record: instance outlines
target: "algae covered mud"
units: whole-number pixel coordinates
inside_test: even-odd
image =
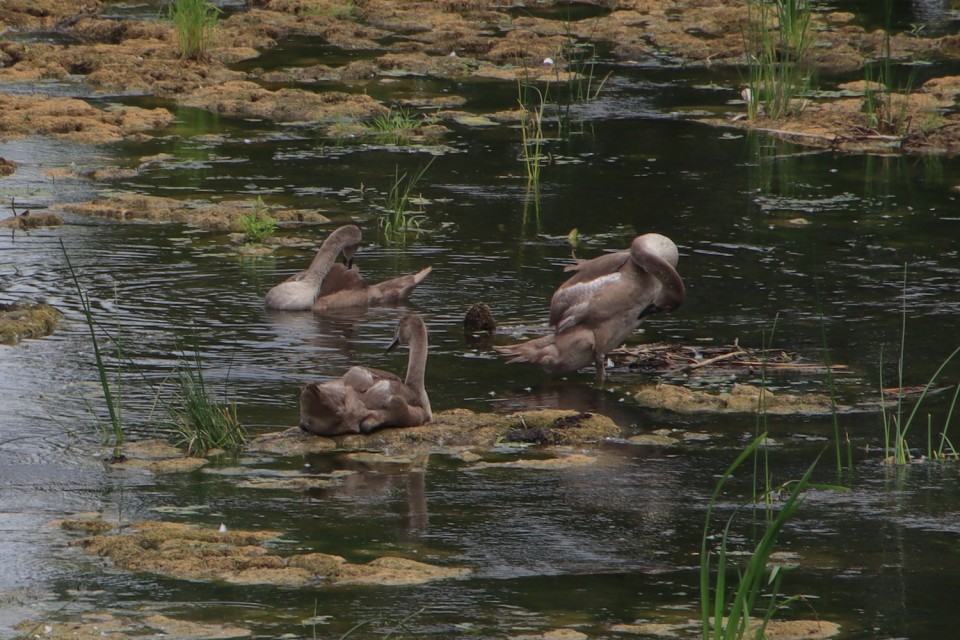
[[[746,119],[743,23],[756,5],[730,1],[508,5],[504,3],[266,2],[225,4],[205,59],[182,61],[162,5],[55,1],[0,7],[0,210],[0,304],[4,311],[50,310],[42,331],[15,331],[0,352],[0,637],[241,637],[626,638],[699,636],[700,541],[711,492],[729,464],[760,428],[773,436],[765,451],[774,487],[799,477],[825,448],[814,479],[849,486],[850,492],[812,491],[777,543],[788,598],[770,637],[953,638],[959,472],[954,461],[919,460],[938,450],[960,366],[950,361],[923,402],[908,436],[915,463],[887,465],[880,405],[925,384],[955,346],[960,299],[960,165],[953,155],[956,7],[949,2],[811,3],[816,45],[807,52],[817,75],[795,111],[775,122]],[[573,260],[621,249],[645,231],[674,239],[688,299],[676,313],[652,315],[613,360],[604,389],[596,389],[590,369],[558,378],[500,360],[491,347],[546,333],[549,300]],[[402,373],[406,357],[384,352],[400,316],[411,309],[426,319],[431,345],[425,380],[437,424],[338,439],[307,438],[296,431],[300,385],[335,378],[355,363]],[[350,222],[365,234],[356,262],[369,282],[434,267],[406,304],[322,315],[264,310],[265,291],[306,266],[329,231]],[[243,449],[190,457],[179,447],[165,407],[176,399],[172,381],[196,356],[215,396],[235,408],[252,441]],[[90,338],[65,255],[89,299],[125,437],[123,463],[106,464],[101,427],[109,422]],[[891,69],[911,110],[893,133],[867,121],[867,67],[882,67],[887,34]],[[754,496],[753,472],[740,469],[713,511],[722,519],[737,513],[730,536],[737,552],[751,550],[763,521],[738,508]],[[464,336],[463,314],[479,300],[488,304],[499,326],[487,340]],[[277,233],[253,247],[244,219],[276,219]],[[834,457],[836,431],[851,444],[852,467]],[[387,233],[385,221],[399,208],[410,225],[403,233]],[[812,131],[827,120],[845,128]]]

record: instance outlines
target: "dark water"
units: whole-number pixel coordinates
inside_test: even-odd
[[[839,400],[852,405],[875,400],[880,383],[895,385],[902,322],[906,317],[905,384],[923,384],[956,345],[960,297],[960,165],[956,159],[834,155],[697,124],[682,115],[692,110],[716,110],[737,97],[732,73],[617,67],[598,101],[574,109],[575,133],[550,139],[537,203],[528,195],[518,130],[458,128],[431,147],[326,141],[308,129],[224,119],[186,108],[157,141],[89,149],[34,140],[0,145],[0,155],[26,165],[0,186],[4,198],[37,205],[89,199],[110,188],[175,197],[255,199],[323,211],[337,223],[356,222],[368,240],[357,260],[370,281],[434,265],[408,305],[325,318],[263,310],[264,291],[310,261],[311,251],[286,248],[267,258],[241,257],[223,235],[175,225],[126,224],[71,217],[62,228],[0,236],[0,302],[27,299],[49,302],[68,315],[57,335],[0,349],[0,635],[13,636],[12,624],[56,610],[157,608],[174,617],[248,626],[259,636],[339,637],[358,622],[383,620],[357,633],[374,638],[400,619],[423,637],[499,637],[572,625],[592,637],[618,637],[611,626],[643,620],[674,622],[698,617],[698,556],[706,505],[715,482],[758,426],[750,416],[680,416],[637,409],[629,390],[652,379],[616,369],[606,390],[593,389],[590,370],[553,379],[466,344],[460,323],[469,304],[486,301],[509,336],[545,331],[548,300],[570,258],[567,232],[580,229],[580,258],[627,246],[636,234],[655,230],[676,240],[689,300],[676,314],[652,317],[631,340],[760,346],[765,339],[810,361],[833,360],[850,368],[835,381]],[[157,388],[195,344],[210,382],[236,400],[241,418],[255,435],[294,425],[300,384],[337,376],[353,362],[402,371],[404,355],[383,353],[400,313],[416,309],[428,321],[431,345],[427,384],[435,411],[457,407],[502,412],[531,407],[561,407],[604,412],[630,435],[666,428],[709,432],[713,439],[660,450],[608,442],[596,467],[555,471],[482,469],[435,455],[423,474],[379,469],[342,488],[309,494],[239,489],[231,477],[203,472],[160,478],[111,471],[98,462],[103,453],[84,399],[102,408],[91,347],[61,249],[61,240],[101,323],[120,332],[130,360],[122,364],[124,419],[133,438],[168,434],[153,406]],[[840,478],[851,492],[813,491],[778,546],[797,556],[784,590],[806,598],[787,614],[839,622],[846,638],[954,638],[960,472],[954,464],[916,464],[896,471],[881,465],[882,428],[879,413],[863,410],[838,418],[852,442],[854,467]],[[90,510],[131,521],[152,518],[283,531],[281,550],[331,551],[356,562],[386,554],[472,568],[471,577],[421,586],[292,589],[199,584],[117,571],[70,548],[48,521]],[[801,476],[835,432],[832,418],[770,418],[774,483]],[[379,238],[375,216],[397,171],[414,171],[434,158],[420,189],[426,203],[423,231],[399,246]],[[446,90],[467,97],[466,109],[480,113],[515,105],[516,87],[413,80],[367,87],[378,98]],[[108,186],[51,181],[42,171],[51,165],[135,165],[140,157],[163,152],[175,157]],[[278,460],[240,457],[249,474],[344,466],[337,457]],[[779,375],[768,381],[775,390],[827,391],[822,376]],[[734,480],[719,509],[725,518],[751,494],[749,473]],[[935,434],[945,420],[947,392],[931,400]],[[818,481],[837,481],[831,448],[816,472]],[[722,387],[733,380],[692,378],[690,385]],[[912,446],[925,449],[925,424],[910,435]],[[320,243],[328,227],[295,231]],[[941,376],[952,385],[960,373],[955,362]],[[747,541],[753,530],[745,519],[735,532]],[[297,61],[277,54],[270,63],[279,68]],[[193,513],[163,514],[163,507],[186,507]]]

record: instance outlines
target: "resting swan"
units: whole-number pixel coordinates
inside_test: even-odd
[[[508,362],[529,362],[539,366],[549,373],[573,371],[593,363],[596,368],[597,383],[602,384],[607,353],[620,345],[648,315],[676,310],[685,300],[685,287],[676,269],[679,255],[676,245],[668,238],[659,234],[651,233],[635,237],[629,249],[578,262],[565,269],[577,273],[561,285],[553,295],[550,311],[550,323],[554,328],[554,333],[519,344],[494,347],[498,352],[510,358]]]
[[[426,325],[417,314],[408,314],[402,318],[397,328],[393,342],[387,347],[388,352],[400,344],[409,344],[410,352],[406,376],[404,380],[389,372],[360,366],[351,367],[340,379],[319,384],[311,383],[302,387],[300,399],[300,428],[312,434],[327,436],[350,433],[367,433],[383,427],[409,427],[428,423],[432,418],[430,403],[424,385],[424,376],[428,349]]]

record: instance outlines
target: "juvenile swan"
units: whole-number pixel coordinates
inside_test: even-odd
[[[409,297],[416,286],[431,272],[432,267],[427,267],[417,273],[400,276],[375,284],[368,284],[358,275],[349,283],[339,287],[338,290],[327,293],[325,288],[321,290],[321,295],[314,301],[312,308],[315,313],[323,313],[332,309],[400,302],[405,300]],[[343,273],[348,276],[356,271],[343,269]]]
[[[352,224],[337,229],[326,238],[309,267],[275,286],[266,293],[265,303],[267,308],[283,310],[309,310],[319,296],[347,288],[355,288],[363,284],[357,272],[351,268],[353,258],[361,241],[361,230]],[[335,264],[337,258],[342,252],[347,266]]]
[[[389,352],[399,344],[409,344],[410,352],[406,376],[404,380],[389,372],[360,366],[351,367],[340,379],[320,384],[310,383],[302,387],[300,399],[300,428],[316,435],[330,436],[348,433],[367,433],[385,427],[409,427],[428,423],[432,418],[430,403],[424,385],[424,375],[428,350],[426,326],[418,314],[408,314],[402,318],[397,328],[393,342],[386,348]]]
[[[527,362],[536,364],[549,373],[573,371],[593,363],[596,368],[596,383],[603,384],[606,354],[621,344],[649,314],[676,310],[685,300],[685,287],[676,269],[679,256],[676,245],[668,238],[659,234],[652,233],[635,237],[629,249],[578,262],[565,269],[577,273],[561,285],[551,298],[550,323],[554,328],[554,333],[519,344],[494,347],[511,362]]]

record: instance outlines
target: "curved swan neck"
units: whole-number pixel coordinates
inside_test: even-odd
[[[412,333],[409,339],[409,357],[405,383],[409,386],[420,391],[424,389],[424,380],[428,348],[427,330],[422,321],[416,323],[412,328]]]
[[[685,287],[681,278],[675,267],[678,257],[676,246],[668,239],[662,236],[658,236],[652,241],[648,239],[656,234],[649,234],[635,239],[630,248],[631,258],[636,265],[654,277],[661,283],[662,289],[658,295],[655,303],[659,310],[666,311],[672,311],[679,307],[685,300]]]
[[[346,248],[360,243],[360,233],[358,227],[347,226],[339,228],[329,235],[322,245],[305,273],[304,278],[322,281],[330,271],[338,256]]]

